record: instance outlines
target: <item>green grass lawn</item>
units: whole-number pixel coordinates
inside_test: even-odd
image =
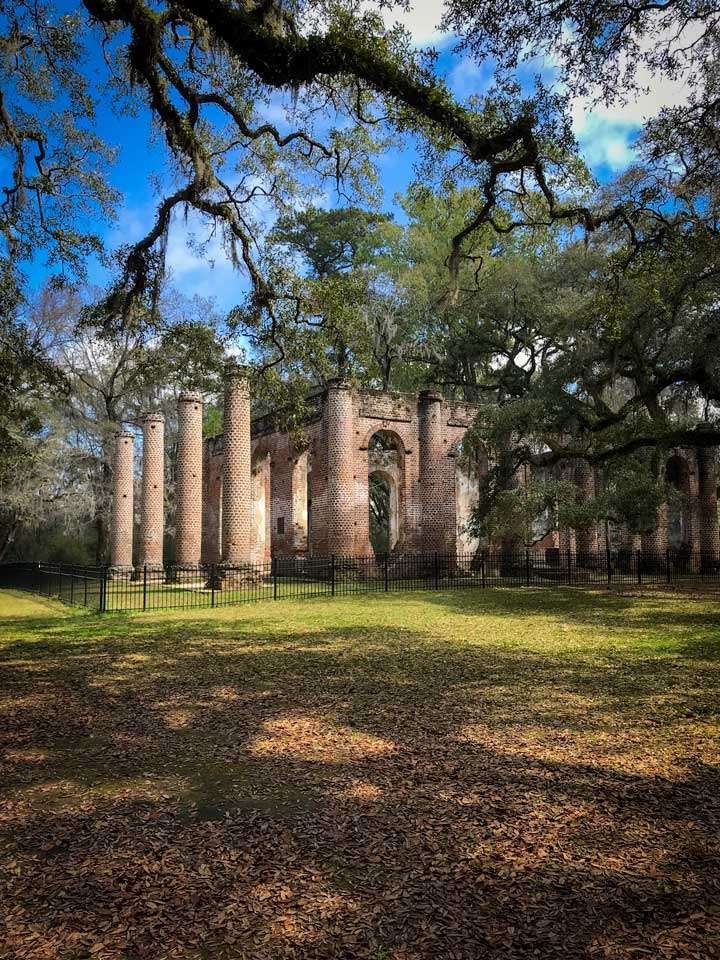
[[[328,599],[131,616],[93,615],[17,594],[0,592],[0,678],[2,762],[0,821],[0,958],[100,958],[259,958],[414,960],[609,957],[711,958],[720,957],[720,601],[701,597],[609,595],[603,592],[494,589]]]

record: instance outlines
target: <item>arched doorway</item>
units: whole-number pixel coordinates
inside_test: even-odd
[[[400,527],[402,478],[404,466],[404,448],[398,435],[389,430],[379,430],[372,435],[368,443],[368,495],[369,537],[371,546],[375,555],[384,555],[392,552],[399,542],[401,533]]]

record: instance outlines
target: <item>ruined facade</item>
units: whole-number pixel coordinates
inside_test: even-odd
[[[244,483],[250,482],[251,497],[226,496],[228,465],[236,458],[235,409],[226,405],[228,416],[223,436],[205,441],[204,508],[207,528],[212,532],[206,540],[203,560],[237,562],[243,557],[259,562],[274,556],[368,556],[372,554],[369,529],[369,479],[374,474],[383,475],[390,492],[390,548],[408,552],[472,550],[478,545],[466,540],[464,530],[473,502],[473,483],[458,458],[459,446],[476,412],[471,405],[445,401],[439,394],[426,393],[415,396],[352,390],[344,383],[336,383],[307,399],[306,444],[299,450],[288,433],[276,429],[270,416],[254,420],[249,431],[249,465],[243,456]],[[240,498],[251,508],[249,541],[244,539],[242,552],[231,552],[227,539],[227,511],[237,511]],[[245,430],[249,425],[249,409],[241,414]],[[372,443],[381,434],[383,445]]]
[[[479,476],[488,468],[482,461],[470,467],[459,454],[464,437],[477,412],[473,404],[448,400],[436,391],[406,394],[358,390],[338,381],[307,398],[304,444],[297,446],[288,432],[278,429],[272,415],[251,420],[249,386],[240,376],[232,375],[226,385],[223,436],[202,440],[202,397],[183,393],[178,400],[179,426],[175,491],[175,562],[179,564],[214,563],[233,565],[264,562],[276,557],[372,556],[368,486],[375,477],[387,492],[388,514],[387,545],[392,552],[473,555],[480,545],[467,531],[467,522],[477,500]],[[657,552],[670,548],[719,554],[715,450],[673,451],[667,462],[668,479],[683,495],[681,505],[665,508],[656,530],[641,537],[627,537],[626,548]],[[144,449],[139,564],[159,565],[158,542],[162,543],[162,480],[157,453],[162,421],[149,415],[143,423]],[[132,435],[122,434],[118,440],[111,565],[126,569],[132,561],[132,482]],[[594,527],[580,531],[554,531],[537,544],[540,549],[575,552],[589,561],[605,548],[605,532]],[[582,463],[572,467],[579,498],[593,497],[595,480],[591,466]]]

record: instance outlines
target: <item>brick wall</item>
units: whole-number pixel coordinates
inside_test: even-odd
[[[459,446],[477,411],[472,404],[447,401],[438,393],[408,394],[351,390],[347,384],[335,383],[308,399],[306,432],[308,448],[296,451],[288,434],[275,428],[271,415],[250,422],[250,402],[245,389],[234,385],[226,402],[226,436],[206,442],[205,459],[204,559],[211,560],[218,554],[218,516],[223,513],[223,543],[227,522],[232,527],[235,546],[240,545],[233,561],[249,556],[256,560],[279,556],[367,555],[372,552],[369,540],[368,472],[376,466],[370,450],[373,435],[382,429],[393,438],[395,451],[391,474],[397,493],[397,550],[407,552],[449,552],[472,549],[476,543],[463,534],[463,527],[474,498],[468,484],[487,469],[486,462],[469,472],[459,461]],[[555,531],[540,544],[575,550],[590,558],[604,548],[595,525],[584,531]],[[698,467],[698,488],[706,490],[704,514],[696,504],[699,527],[705,529],[707,543],[717,543],[717,523],[713,524],[713,485],[710,466]],[[566,476],[576,482],[580,499],[594,495],[595,476],[588,463],[568,466]],[[648,549],[664,549],[662,517],[658,530],[644,539]],[[234,476],[234,492],[218,480],[219,469]],[[625,547],[640,549],[640,537],[625,532]],[[227,443],[235,452],[232,464],[226,458]]]
[[[696,455],[698,478],[698,512],[699,542],[701,553],[717,555],[720,551],[720,535],[718,525],[717,474],[717,448],[713,447],[697,448]]]
[[[593,523],[588,528],[576,530],[576,547],[579,561],[594,562],[599,552],[599,540],[597,523]],[[595,479],[594,472],[590,464],[585,460],[576,462],[574,474],[574,481],[577,487],[577,499],[579,503],[593,499],[595,495]]]
[[[419,397],[419,476],[420,536],[418,548],[424,551],[452,552],[455,548],[456,530],[454,476],[454,462],[448,458],[448,443],[446,411],[442,396],[432,391],[425,391]]]

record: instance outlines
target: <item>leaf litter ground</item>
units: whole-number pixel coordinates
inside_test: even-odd
[[[191,614],[98,617],[7,592],[0,599],[0,680],[2,758],[0,957],[26,960],[271,958],[421,960],[605,957],[720,958],[720,604],[716,598],[529,589],[262,604]]]

